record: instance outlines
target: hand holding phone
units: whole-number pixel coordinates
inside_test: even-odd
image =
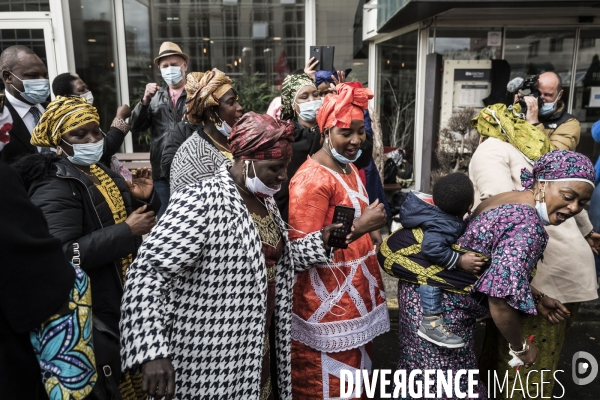
[[[338,248],[345,249],[349,246],[346,242],[346,238],[349,233],[354,222],[355,211],[354,208],[341,205],[337,205],[334,210],[334,214],[332,224],[342,224],[342,227],[332,230],[327,243],[328,246]]]

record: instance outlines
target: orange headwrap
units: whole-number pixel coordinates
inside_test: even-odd
[[[361,83],[357,82],[346,82],[338,86],[338,93],[327,95],[317,113],[317,122],[322,133],[325,128],[330,128],[336,126],[340,128],[349,128],[352,120],[364,120],[364,112],[368,107],[368,100],[374,97],[371,90],[363,87]]]

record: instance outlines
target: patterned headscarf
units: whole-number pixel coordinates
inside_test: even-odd
[[[204,110],[210,107],[219,105],[219,100],[226,92],[232,88],[233,81],[220,70],[215,68],[211,71],[201,72],[192,72],[187,75],[185,89],[187,94],[186,107],[187,118],[193,124],[197,124],[201,121]]]
[[[288,121],[279,121],[266,114],[259,114],[252,112],[248,112],[233,126],[229,141],[229,145],[234,158],[240,158],[246,160],[265,160],[286,158],[292,156],[292,148],[291,143],[294,139],[294,125]]]
[[[299,75],[288,75],[284,80],[282,84],[281,103],[281,120],[290,120],[294,118],[295,114],[293,108],[294,103],[296,99],[296,96],[300,89],[306,86],[310,86],[317,90],[317,88],[314,81],[307,75],[303,73]]]
[[[368,107],[368,100],[374,97],[371,90],[363,87],[361,83],[357,82],[347,82],[339,85],[337,94],[330,94],[326,96],[321,107],[318,110],[316,118],[321,132],[326,128],[330,128],[336,126],[340,128],[349,128],[352,120],[364,120],[364,112]]]
[[[339,79],[337,72],[335,69],[331,70],[332,71],[322,70],[316,71],[315,75],[316,85],[318,86],[322,83],[335,83],[331,76],[333,75],[337,79]],[[352,70],[353,69],[345,69],[344,73],[346,77],[349,75]]]
[[[533,173],[525,168],[522,169],[520,178],[522,186],[526,189],[531,189],[536,181],[581,181],[586,182],[594,187],[595,172],[594,167],[590,159],[580,153],[564,150],[554,150],[540,157],[535,163],[533,167]]]
[[[31,134],[31,144],[35,146],[46,147],[56,147],[65,133],[91,122],[101,123],[97,109],[90,104],[82,97],[71,97],[57,96],[49,105]]]

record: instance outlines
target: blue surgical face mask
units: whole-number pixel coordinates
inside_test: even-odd
[[[552,114],[552,111],[553,113],[556,102],[557,101],[549,103],[544,103],[542,107],[540,108],[539,113],[539,114],[544,116],[547,115]]]
[[[183,78],[183,74],[180,66],[169,66],[161,69],[161,73],[162,77],[168,85],[175,85],[181,82]]]
[[[215,124],[216,129],[222,134],[226,137],[229,137],[232,129],[227,123],[218,117],[222,124],[221,125],[221,126]]]
[[[360,157],[362,153],[362,149],[359,149],[354,160],[350,160],[345,157],[337,152],[330,142],[329,138],[327,138],[326,141],[329,145],[330,151],[333,157],[339,162],[343,164],[347,164],[351,163],[355,161]]]
[[[72,147],[73,151],[73,156],[67,156],[68,160],[74,164],[82,166],[88,166],[96,163],[102,158],[103,152],[104,138],[99,141],[94,143],[76,144],[71,144],[62,139],[62,142]]]
[[[313,123],[316,119],[317,112],[322,104],[322,99],[301,103],[296,103],[301,111],[297,115],[304,121]]]
[[[30,103],[35,104],[39,104],[44,102],[49,97],[50,93],[50,84],[48,79],[31,79],[23,80],[10,72],[14,77],[20,80],[23,84],[24,88],[24,92],[19,91],[14,85],[12,85],[14,89],[18,91],[21,95],[23,99]]]

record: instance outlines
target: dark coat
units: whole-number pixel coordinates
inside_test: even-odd
[[[121,259],[129,254],[135,255],[142,241],[141,237],[133,235],[127,223],[115,224],[112,213],[102,194],[87,176],[66,159],[51,153],[24,157],[14,165],[23,178],[32,202],[41,209],[48,222],[50,233],[62,241],[64,253],[70,261],[73,257],[73,244],[78,243],[80,252],[80,266],[88,275],[91,281],[93,302],[92,309],[94,314],[117,332],[119,327],[121,297],[123,293]],[[148,203],[139,200],[131,196],[126,186],[124,178],[102,165],[98,164],[113,180],[121,193],[128,215],[146,203],[155,212],[160,208],[160,201],[154,192]]]
[[[40,209],[32,204],[17,174],[4,163],[0,162],[0,251],[2,280],[0,278],[0,399],[7,400],[29,399],[34,400],[48,399],[42,382],[40,369],[29,338],[29,332],[38,327],[58,310],[61,305],[67,301],[75,280],[75,272],[63,253],[61,242],[50,234],[47,223]]]
[[[165,141],[164,148],[162,154],[161,162],[162,174],[166,179],[170,179],[170,171],[172,162],[179,147],[197,130],[203,133],[202,125],[193,125],[186,119],[176,124],[173,130],[170,131]]]
[[[175,109],[174,108],[168,92],[168,86],[165,85],[159,89],[155,95],[147,105],[143,105],[141,101],[135,107],[130,118],[131,129],[132,133],[140,133],[150,128],[152,137],[150,152],[150,160],[152,168],[152,176],[154,180],[164,178],[161,167],[162,155],[167,135],[174,129],[175,125],[182,121],[185,111],[185,107],[186,93],[184,89],[177,101]]]
[[[0,153],[0,160],[9,163],[13,162],[20,157],[29,154],[34,154],[38,153],[37,148],[31,144],[31,134],[19,115],[6,97],[4,98],[4,106],[10,111],[13,122],[13,126],[9,134],[10,136],[10,142],[6,144]]]
[[[419,227],[423,230],[424,237],[421,246],[421,252],[430,262],[448,269],[454,269],[461,253],[454,251],[451,247],[462,234],[466,225],[459,217],[453,216],[444,212],[438,207],[431,204],[427,203],[419,198],[411,191],[400,209],[400,218],[403,228],[411,229]]]
[[[123,143],[125,136],[128,132],[123,132],[117,128],[111,126],[108,131],[104,137],[103,155],[100,160],[101,163],[110,168],[111,162],[111,157],[118,152]]]

